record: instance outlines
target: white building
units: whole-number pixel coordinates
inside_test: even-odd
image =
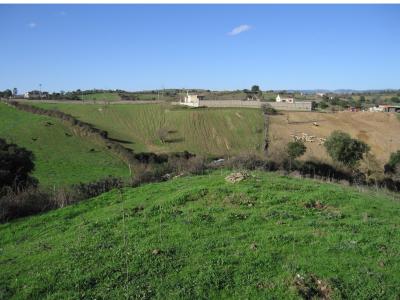
[[[280,97],[279,93],[276,98],[276,102],[280,102],[293,103],[295,102],[293,97],[288,97],[286,98]]]
[[[24,94],[24,98],[27,99],[44,99],[48,98],[48,92],[43,92],[34,90],[34,91],[27,92]]]
[[[384,110],[384,106],[380,105],[377,107],[371,107],[370,106],[369,111],[374,112],[383,112]]]
[[[184,100],[181,104],[194,107],[199,107],[200,105],[200,100],[203,100],[204,98],[204,96],[194,95],[190,95],[187,91],[187,95],[184,98]]]

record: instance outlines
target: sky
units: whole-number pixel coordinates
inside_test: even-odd
[[[137,5],[4,5],[0,6],[0,90],[17,87],[20,93],[39,88],[40,83],[43,90],[53,91],[83,89],[122,89],[130,91],[169,88],[202,88],[214,90],[245,89],[257,83],[263,90],[298,89],[371,89],[400,88],[400,5],[294,5],[290,4],[274,5],[193,5]]]

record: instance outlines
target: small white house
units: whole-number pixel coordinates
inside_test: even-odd
[[[48,98],[48,92],[43,92],[35,90],[33,91],[27,92],[24,94],[24,98],[27,99],[44,99]]]
[[[203,96],[195,95],[190,95],[187,91],[187,95],[184,98],[184,100],[181,104],[194,107],[199,107],[200,105],[200,100],[203,100],[204,97]]]
[[[370,106],[369,111],[374,112],[383,112],[384,110],[384,106],[380,105],[378,107],[374,106],[375,107],[371,107]]]
[[[279,93],[276,98],[276,102],[280,102],[293,103],[295,102],[293,97],[285,97],[287,98],[280,97]]]

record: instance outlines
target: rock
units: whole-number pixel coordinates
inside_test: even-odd
[[[173,179],[176,179],[185,175],[184,173],[179,173],[179,174],[174,176]]]
[[[157,255],[161,254],[161,250],[159,249],[154,249],[152,252],[153,255]]]
[[[257,250],[258,247],[256,243],[252,243],[250,246],[250,249],[254,251]]]
[[[235,172],[225,177],[225,181],[232,183],[234,183],[239,182],[248,178],[249,176],[250,175],[246,172]]]

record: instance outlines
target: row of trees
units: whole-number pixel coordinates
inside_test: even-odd
[[[0,98],[6,98],[8,99],[12,97],[17,95],[18,91],[17,88],[12,89],[14,90],[9,89],[3,90],[5,91],[0,91]]]

